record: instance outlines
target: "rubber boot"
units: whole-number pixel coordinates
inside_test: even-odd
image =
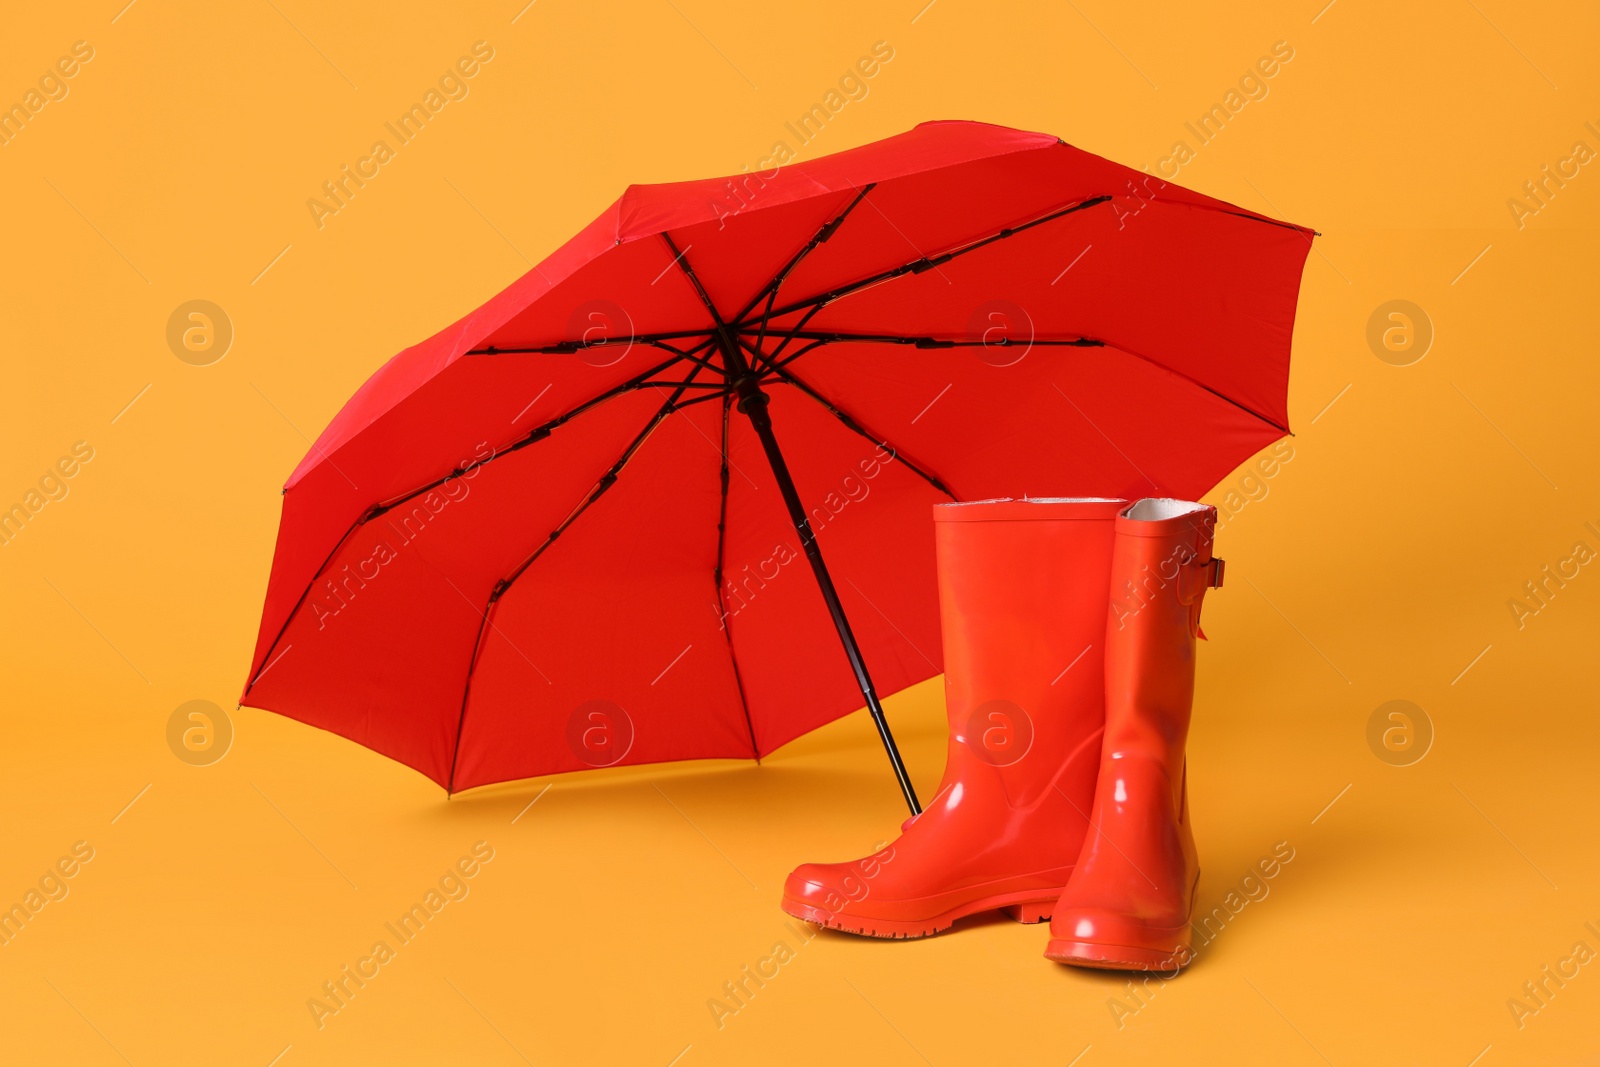
[[[1199,868],[1187,802],[1185,752],[1194,687],[1196,640],[1204,591],[1221,585],[1223,561],[1211,555],[1216,509],[1206,505],[1168,499],[1143,499],[1118,516],[1112,560],[1111,603],[1105,639],[1106,729],[1092,819],[1075,871],[1054,911],[1046,958],[1077,966],[1123,970],[1176,971],[1192,960],[1190,928]]]
[[[990,500],[934,506],[948,725],[947,761],[940,787],[923,812],[905,823],[900,837],[870,857],[849,863],[802,864],[787,879],[781,907],[791,915],[841,931],[873,937],[910,938],[936,934],[964,916],[997,909],[1022,922],[1042,922],[1067,883],[1085,835],[1099,761],[1104,715],[1102,656],[1111,549],[1117,514],[1128,501],[1098,499]]]

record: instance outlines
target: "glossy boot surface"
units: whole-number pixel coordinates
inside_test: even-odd
[[[922,814],[905,823],[901,836],[872,856],[850,863],[802,864],[787,879],[782,905],[789,914],[846,932],[889,939],[934,935],[967,914],[1002,909],[1020,922],[1042,922],[1067,883],[1084,838],[1100,757],[1105,704],[1102,659],[1111,549],[1117,513],[1126,500],[981,501],[934,507],[949,733],[946,768],[939,789]]]
[[[1106,730],[1090,829],[1071,880],[1054,909],[1046,957],[1067,964],[1106,969],[1176,971],[1192,959],[1190,927],[1199,868],[1186,797],[1185,749],[1192,704],[1201,601],[1207,588],[1221,585],[1222,561],[1212,558],[1215,508],[1185,501],[1146,498],[1118,516],[1112,557],[1111,602],[1105,637]]]

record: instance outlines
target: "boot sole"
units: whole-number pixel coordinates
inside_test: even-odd
[[[1092,969],[1127,971],[1178,971],[1192,962],[1192,953],[1187,943],[1177,944],[1170,948],[1118,945],[1058,939],[1049,942],[1044,954],[1046,958],[1062,964]]]
[[[1001,911],[1014,921],[1025,924],[1048,922],[1062,889],[1052,889],[998,894],[964,904],[927,919],[915,920],[897,920],[838,914],[784,897],[780,905],[787,914],[823,927],[852,935],[884,939],[913,939],[932,936],[950,928],[958,919],[988,911]]]
[[[1148,940],[1142,945],[1128,945],[1067,939],[1050,939],[1044,954],[1046,958],[1065,965],[1104,970],[1135,971],[1171,971],[1175,973],[1193,962],[1191,924],[1198,902],[1196,894],[1200,877],[1197,871],[1191,893],[1189,921],[1178,927],[1149,929],[1137,932]]]

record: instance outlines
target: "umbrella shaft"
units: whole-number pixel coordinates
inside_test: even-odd
[[[879,734],[907,803],[913,816],[920,814],[921,808],[841,603],[802,503],[774,434],[767,408],[768,398],[752,378],[738,383],[739,408],[749,419],[760,441],[838,634],[867,707]]]

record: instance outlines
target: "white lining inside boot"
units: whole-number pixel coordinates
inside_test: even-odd
[[[1123,513],[1129,519],[1140,521],[1161,521],[1204,510],[1206,505],[1196,502],[1179,500],[1171,498],[1143,498]]]

